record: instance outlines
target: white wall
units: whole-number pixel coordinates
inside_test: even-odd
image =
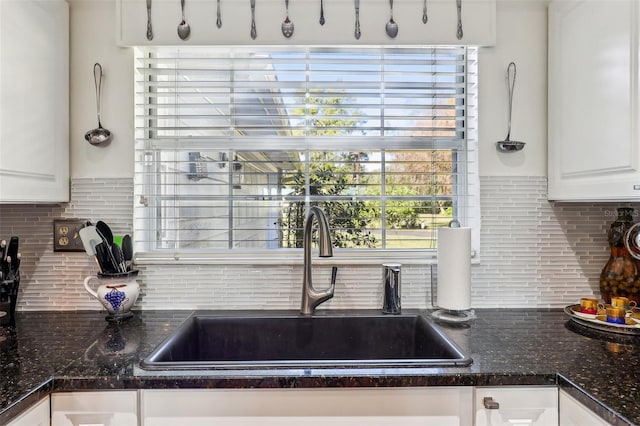
[[[547,22],[546,18],[547,0],[497,0],[497,43],[495,47],[482,49],[479,56],[480,89],[479,156],[480,175],[546,176],[546,68],[547,64],[546,41]],[[117,47],[115,33],[115,4],[113,0],[71,0],[71,50],[70,83],[71,91],[70,122],[71,178],[133,177],[134,122],[133,83],[133,54],[131,49]],[[100,62],[104,71],[102,99],[102,124],[114,133],[114,139],[108,147],[92,147],[83,138],[84,132],[96,126],[95,98],[92,71],[95,62]],[[525,149],[517,153],[504,154],[496,151],[495,142],[505,138],[507,126],[507,101],[506,68],[510,61],[516,62],[518,69],[512,125],[512,140],[521,140],[527,142]]]
[[[482,48],[479,55],[479,168],[481,176],[517,175],[522,176],[547,176],[547,1],[537,0],[499,0],[497,10],[497,39],[495,48]],[[517,72],[513,103],[512,130],[510,139],[526,142],[525,149],[516,153],[498,153],[494,142],[505,139],[507,133],[508,97],[506,70],[511,61],[516,62]]]
[[[96,177],[132,177],[134,170],[134,108],[133,93],[134,87],[133,54],[132,49],[117,48],[115,41],[115,2],[111,0],[70,0],[70,144],[71,178]],[[114,137],[110,145],[103,147],[92,146],[84,140],[84,132],[97,126],[93,66],[96,61],[102,65],[104,75],[102,85],[102,125],[113,133]]]

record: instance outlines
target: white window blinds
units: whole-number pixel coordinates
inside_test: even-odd
[[[135,236],[138,252],[206,252],[222,250],[263,250],[301,247],[305,210],[311,205],[320,205],[328,215],[335,246],[353,249],[435,249],[436,228],[456,218],[466,225],[479,212],[472,196],[476,170],[474,151],[476,96],[476,49],[464,47],[385,48],[286,47],[210,48],[136,48],[136,109]]]

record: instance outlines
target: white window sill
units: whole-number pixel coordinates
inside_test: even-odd
[[[136,265],[235,265],[299,265],[303,263],[303,249],[285,249],[281,250],[231,250],[227,251],[190,253],[186,251],[180,252],[142,253],[136,253],[135,260]],[[313,264],[318,265],[376,265],[393,262],[408,265],[430,265],[437,264],[436,252],[432,250],[382,250],[373,252],[368,250],[348,250],[334,249],[334,256],[329,258],[319,258],[316,250],[312,251]],[[472,263],[479,263],[478,256],[473,256]]]

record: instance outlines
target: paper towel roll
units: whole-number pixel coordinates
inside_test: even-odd
[[[459,311],[471,309],[471,229],[462,227],[458,228],[445,227],[438,229],[437,238],[438,242],[437,251],[437,306],[448,310]]]

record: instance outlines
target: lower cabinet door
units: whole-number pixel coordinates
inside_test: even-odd
[[[94,392],[82,392],[54,393],[51,398],[51,426],[57,426],[134,426],[138,426],[137,407],[137,391],[98,391]]]
[[[556,387],[515,386],[517,387],[475,387],[475,426],[517,425],[536,425],[545,426],[558,424],[558,391]]]
[[[434,387],[430,388],[390,388],[290,389],[240,389],[192,390],[143,390],[141,400],[142,426],[190,425],[243,426],[257,425],[264,426],[334,425],[339,426],[414,426],[459,426],[472,424],[471,412],[473,388],[469,387]]]
[[[6,425],[7,426],[48,426],[50,423],[50,398],[47,396],[21,414]]]
[[[565,426],[606,426],[608,423],[571,396],[561,390],[559,397],[559,407],[560,425]]]

